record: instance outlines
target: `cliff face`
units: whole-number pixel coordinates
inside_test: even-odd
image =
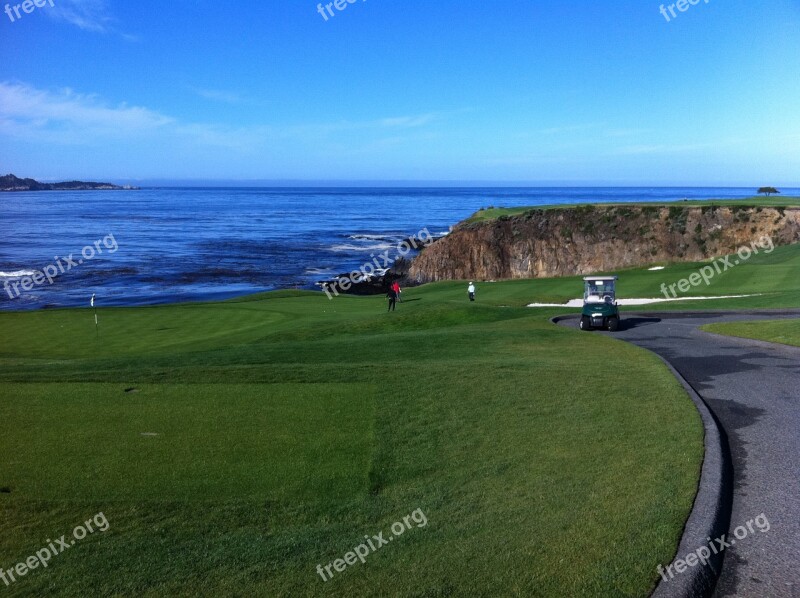
[[[414,260],[409,272],[409,278],[419,283],[455,279],[503,279],[548,277],[594,273],[661,262],[695,261],[733,253],[743,246],[769,238],[775,246],[800,242],[800,208],[744,207],[680,207],[633,206],[589,206],[570,209],[532,210],[518,216],[504,217],[492,221],[460,224],[446,237],[433,243]]]

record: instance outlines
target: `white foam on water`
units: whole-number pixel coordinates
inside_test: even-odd
[[[35,271],[29,270],[18,270],[20,271],[8,272],[4,272],[0,271],[0,278],[19,278],[27,276],[31,276],[35,274]]]
[[[375,243],[377,244],[361,245],[345,244],[333,245],[330,249],[335,252],[351,252],[356,251],[360,252],[369,251],[376,251],[388,249],[395,247],[395,244],[389,243]]]
[[[330,274],[336,271],[332,268],[309,268],[305,270],[304,274],[309,275],[325,275]]]
[[[346,237],[353,240],[370,241],[379,241],[393,239],[401,239],[403,235],[397,234],[353,234]]]

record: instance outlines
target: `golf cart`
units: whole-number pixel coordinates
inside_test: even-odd
[[[606,329],[612,332],[618,330],[620,321],[618,306],[616,300],[616,283],[618,276],[605,277],[601,276],[594,277],[584,277],[585,288],[582,312],[579,326],[581,330]]]

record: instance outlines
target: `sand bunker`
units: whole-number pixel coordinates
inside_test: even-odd
[[[758,295],[748,295],[715,296],[711,297],[698,297],[662,298],[640,298],[618,299],[617,302],[619,306],[634,305],[642,305],[680,301],[689,301],[706,300],[723,299],[753,297]],[[562,304],[546,303],[536,303],[528,304],[527,307],[583,307],[583,299],[574,299]]]

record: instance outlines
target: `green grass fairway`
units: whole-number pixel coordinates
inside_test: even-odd
[[[397,312],[387,315],[382,297],[328,299],[321,293],[285,291],[218,303],[100,310],[100,336],[96,338],[90,309],[0,313],[4,343],[0,347],[0,567],[7,570],[100,511],[112,525],[107,533],[94,534],[3,590],[12,595],[413,595],[642,596],[655,587],[657,565],[671,561],[695,493],[702,456],[702,428],[695,408],[666,368],[650,353],[613,339],[552,326],[547,318],[570,310],[523,308],[529,302],[562,302],[582,294],[580,277],[478,284],[478,303],[467,302],[465,283],[448,282],[407,290]],[[641,309],[794,307],[800,304],[800,245],[756,256],[691,292],[698,295],[762,293],[756,298],[647,305]],[[314,569],[343,557],[367,536],[377,535],[418,508],[429,521],[324,583]],[[659,297],[661,285],[687,277],[704,264],[679,264],[660,271],[622,270],[619,289],[622,297]],[[786,334],[787,322],[757,325],[766,335]]]
[[[573,596],[646,595],[657,581],[656,566],[671,560],[694,497],[702,455],[702,429],[694,407],[670,373],[649,353],[613,339],[555,327],[547,319],[568,309],[524,309],[529,302],[564,302],[582,293],[580,277],[478,284],[478,303],[467,303],[464,282],[448,282],[407,290],[396,314],[386,314],[382,297],[326,299],[321,293],[286,291],[218,303],[100,310],[100,336],[96,338],[90,309],[0,313],[0,522],[0,566],[6,570],[101,510],[112,526],[108,533],[92,535],[4,590],[10,595],[360,595],[508,595]],[[758,255],[690,292],[696,295],[761,294],[750,298],[644,306],[640,309],[792,307],[800,305],[800,245]],[[316,565],[327,565],[418,508],[429,521],[324,583],[316,573]],[[661,286],[689,276],[704,264],[679,264],[660,271],[619,271],[621,297],[658,297]],[[760,339],[797,338],[797,323],[738,325]]]
[[[2,422],[14,422],[14,427],[4,431],[3,448],[25,456],[25,467],[0,463],[0,478],[5,486],[17,489],[20,498],[52,500],[121,501],[133,495],[145,500],[191,501],[252,499],[313,501],[327,495],[346,500],[367,490],[373,435],[375,385],[332,384],[237,384],[234,389],[222,384],[147,384],[127,393],[116,383],[11,384],[4,388],[9,397],[0,407]],[[64,468],[64,457],[72,461],[70,469],[86,472],[83,484]],[[54,460],[54,449],[63,456]],[[30,438],[38,439],[31,447]]]
[[[800,320],[783,320],[779,321],[759,321],[704,325],[702,329],[713,333],[731,336],[758,340],[794,346],[800,346]]]
[[[99,310],[100,334],[96,339],[92,311],[79,309],[0,314],[0,514],[0,567],[7,570],[100,511],[112,526],[105,534],[94,534],[3,590],[9,595],[255,595],[522,595],[567,596],[647,595],[657,581],[656,565],[671,561],[694,497],[702,456],[702,427],[694,407],[674,378],[653,355],[620,341],[552,326],[547,317],[564,310],[535,310],[517,307],[541,292],[540,281],[479,286],[479,303],[469,304],[462,284],[448,283],[407,290],[396,314],[386,314],[383,298],[340,297],[330,301],[321,293],[280,292],[219,303]],[[314,569],[340,559],[368,535],[376,535],[419,508],[429,521],[324,583]],[[561,280],[547,293],[578,294],[573,281]]]
[[[687,294],[678,293],[679,297],[708,297],[742,295],[753,296],[728,299],[667,302],[638,306],[621,307],[623,313],[635,311],[787,308],[800,307],[800,244],[774,248],[769,254],[761,253],[713,277],[708,285],[702,284],[691,288]],[[581,275],[572,277],[506,281],[498,283],[477,282],[479,302],[500,306],[522,306],[532,303],[563,303],[583,296],[583,283]],[[646,267],[594,274],[618,274],[620,278],[617,289],[619,298],[663,298],[662,283],[668,286],[689,277],[712,261],[695,263],[658,264],[666,269],[653,271]],[[447,282],[434,285],[437,295],[455,301],[466,294],[466,282]],[[562,308],[558,313],[580,312],[580,308]]]
[[[666,206],[691,207],[800,207],[800,198],[792,197],[772,196],[768,197],[755,197],[743,199],[717,199],[677,201],[664,203],[650,202],[627,202],[621,203],[617,202],[582,204],[558,204],[509,208],[499,207],[491,207],[480,210],[471,216],[466,222],[473,223],[494,220],[501,217],[510,217],[520,215],[532,210],[548,210],[571,209],[578,207],[609,207],[613,206],[624,207],[662,207]]]

